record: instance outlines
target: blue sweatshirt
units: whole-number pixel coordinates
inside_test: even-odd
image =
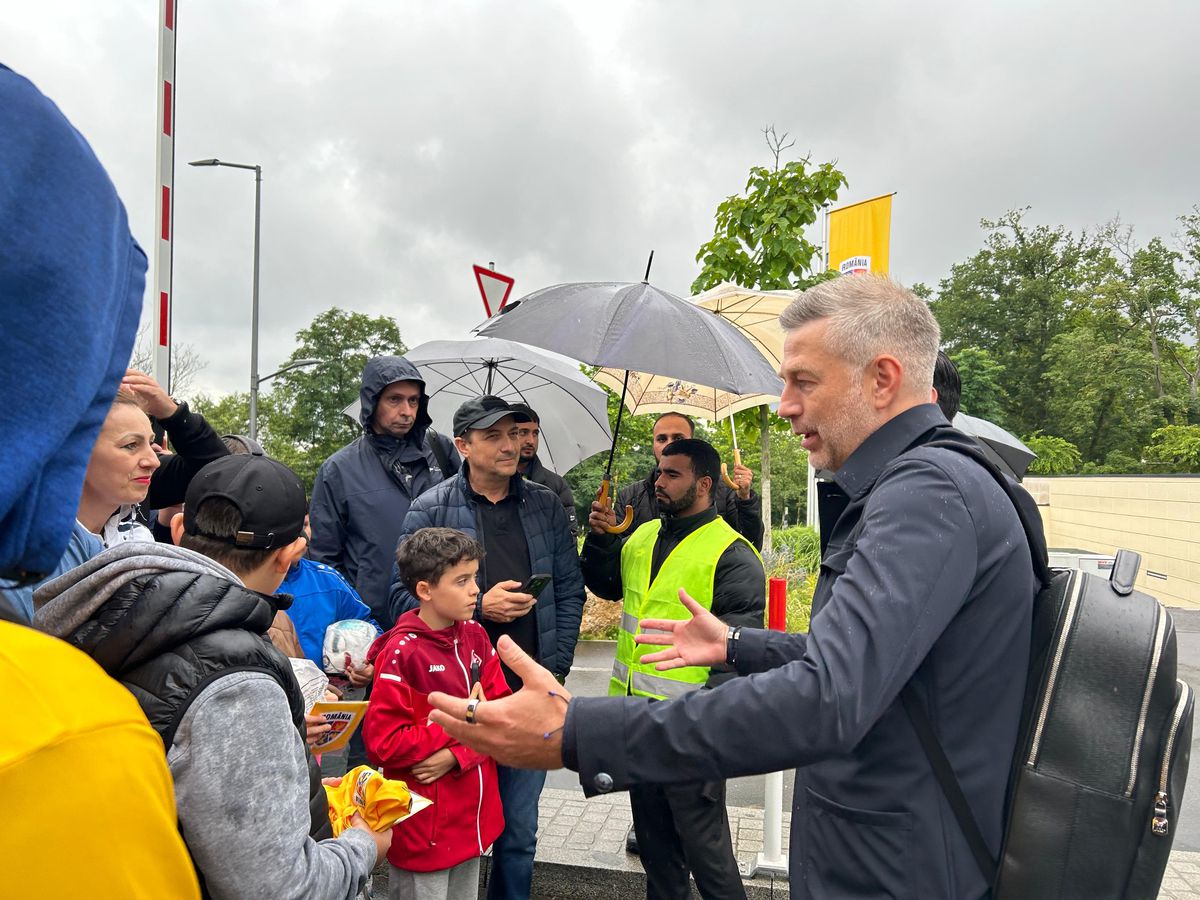
[[[302,558],[289,572],[276,593],[293,595],[293,601],[287,612],[295,627],[301,647],[306,657],[323,669],[323,646],[326,629],[335,622],[350,619],[357,619],[369,622],[381,633],[380,627],[372,618],[371,611],[338,572],[330,566]]]
[[[90,147],[54,104],[25,79],[0,64],[0,323],[0,384],[6,387],[0,418],[0,585],[12,586],[11,578],[30,580],[53,571],[67,548],[91,451],[130,357],[142,304],[147,260],[130,233],[126,212],[112,184]]]

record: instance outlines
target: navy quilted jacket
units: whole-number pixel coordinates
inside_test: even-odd
[[[538,662],[556,675],[565,676],[570,670],[578,637],[585,595],[577,550],[564,509],[557,495],[545,486],[518,477],[514,481],[514,490],[520,499],[520,515],[528,545],[532,572],[552,574],[553,580],[541,594],[535,607],[538,629]],[[462,471],[422,493],[409,507],[397,544],[410,534],[424,527],[448,527],[462,531],[478,539],[481,531],[476,505],[470,496],[465,463]],[[389,600],[394,619],[419,605],[400,580],[397,568],[394,564]]]

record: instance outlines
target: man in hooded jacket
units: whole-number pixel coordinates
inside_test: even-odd
[[[310,508],[312,539],[308,558],[340,570],[371,610],[376,621],[386,630],[394,624],[388,603],[394,552],[410,503],[427,489],[459,472],[460,459],[450,439],[432,430],[424,381],[416,367],[402,356],[378,356],[368,361],[362,375],[360,420],[364,434],[322,463],[315,480]]]

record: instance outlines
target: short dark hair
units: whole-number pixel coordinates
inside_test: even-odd
[[[661,414],[656,418],[652,424],[652,428],[658,424],[664,418],[673,416],[678,417],[688,422],[689,434],[694,435],[695,429],[695,423],[691,417],[681,412],[669,411]]]
[[[667,445],[662,452],[663,457],[682,455],[690,459],[693,471],[697,477],[707,476],[713,481],[709,492],[710,499],[714,496],[716,485],[720,478],[720,457],[715,448],[708,442],[700,439],[688,438],[675,441]]]
[[[510,403],[510,407],[515,411],[524,412],[532,422],[540,425],[540,418],[538,413],[525,403]]]
[[[440,527],[426,527],[418,530],[401,541],[396,551],[396,561],[401,579],[410,592],[415,595],[417,582],[424,581],[434,586],[449,569],[463,562],[479,560],[484,557],[484,549],[480,543],[465,533],[455,529]]]
[[[242,513],[230,500],[222,497],[210,497],[199,504],[195,513],[195,526],[202,534],[183,534],[179,543],[181,547],[201,554],[224,566],[239,576],[247,575],[259,569],[278,548],[260,549],[240,547],[232,543],[206,536],[211,535],[232,539],[242,529]]]
[[[956,366],[945,352],[939,350],[935,362],[933,377],[933,387],[937,392],[937,403],[948,421],[952,421],[959,410],[961,399],[961,378]]]

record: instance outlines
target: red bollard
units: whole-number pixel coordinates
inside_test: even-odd
[[[787,582],[785,578],[771,577],[769,583],[768,626],[770,630],[781,631],[786,631],[786,620]]]

